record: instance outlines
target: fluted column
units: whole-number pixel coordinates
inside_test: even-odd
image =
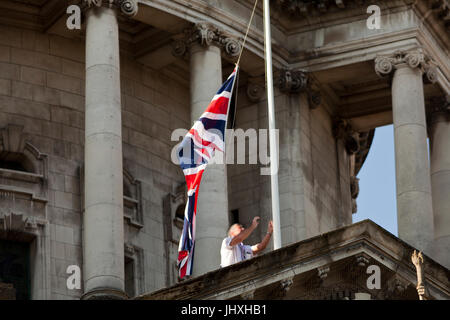
[[[174,54],[181,57],[189,52],[190,66],[190,88],[191,120],[192,124],[201,116],[222,84],[222,71],[221,52],[223,48],[228,55],[235,56],[239,53],[239,43],[208,23],[200,23],[187,30],[184,38],[174,43]],[[229,224],[227,176],[226,164],[209,163],[203,175],[198,197],[196,221],[196,237],[193,276],[197,276],[218,268],[220,264],[220,250],[222,241],[225,237]],[[216,159],[221,155],[216,152]]]
[[[385,75],[392,74],[392,104],[394,128],[396,171],[397,201],[397,209],[399,237],[418,249],[428,252],[429,247],[433,238],[433,212],[430,175],[430,167],[428,159],[427,136],[423,84],[423,77],[425,73],[429,80],[434,80],[434,74],[432,66],[422,52],[417,50],[406,52],[396,52],[393,56],[377,57],[376,62],[376,70],[379,75]]]
[[[111,299],[122,299],[126,297],[124,290],[124,241],[123,218],[123,181],[120,84],[119,41],[117,14],[117,5],[127,14],[134,14],[137,7],[135,2],[131,1],[104,2],[100,1],[86,1],[88,8],[86,12],[86,98],[85,125],[85,179],[84,183],[85,193],[83,225],[84,275],[84,299],[106,298]]]
[[[450,269],[450,95],[445,98],[434,101],[431,117],[430,139],[431,149],[431,182],[433,202],[434,218],[434,231],[433,258],[438,262]]]

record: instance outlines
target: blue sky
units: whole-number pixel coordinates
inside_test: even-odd
[[[360,190],[357,200],[357,213],[353,215],[353,222],[357,222],[366,219],[370,219],[396,236],[398,235],[397,220],[396,197],[395,172],[394,141],[393,126],[391,125],[376,128],[374,139],[368,155],[365,162],[358,175]]]

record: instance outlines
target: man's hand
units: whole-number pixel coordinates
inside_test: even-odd
[[[272,234],[273,232],[273,221],[271,221],[273,220],[269,221],[268,225],[267,232],[268,233]]]
[[[254,217],[254,218],[252,222],[252,227],[255,228],[259,225],[260,219],[260,218],[261,217],[258,216]]]
[[[252,248],[254,254],[258,253],[265,249],[268,244],[272,234],[273,230],[273,221],[269,221],[267,229],[267,233],[261,242]]]

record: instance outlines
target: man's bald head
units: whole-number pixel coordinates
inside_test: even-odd
[[[233,237],[234,237],[244,230],[245,229],[242,224],[236,223],[235,222],[228,230],[228,236]]]

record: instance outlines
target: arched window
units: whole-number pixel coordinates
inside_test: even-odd
[[[47,189],[48,173],[47,156],[43,154],[27,140],[22,126],[10,124],[0,130],[0,265],[0,283],[6,284],[16,299],[44,299],[50,295],[49,289],[43,290],[35,281],[51,281],[51,275],[46,271],[47,261],[49,261],[48,222],[46,214],[48,187]]]

